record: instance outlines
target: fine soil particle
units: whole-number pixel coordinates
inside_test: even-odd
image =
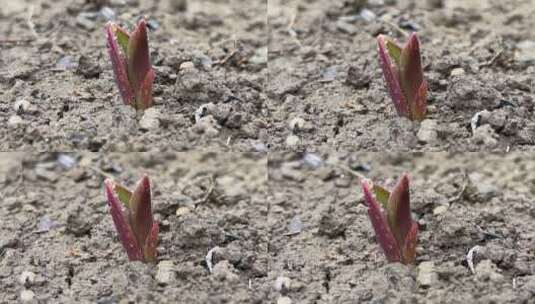
[[[286,296],[296,303],[444,303],[527,303],[534,298],[535,270],[535,229],[532,224],[535,214],[533,202],[535,174],[533,157],[519,152],[507,155],[426,153],[420,154],[349,153],[322,151],[315,154],[325,161],[313,170],[304,155],[296,153],[272,154],[269,158],[269,205],[268,226],[270,230],[269,253],[269,280],[274,285],[269,297],[271,304]],[[377,243],[364,204],[359,180],[356,175],[363,175],[390,188],[403,172],[409,172],[413,216],[418,222],[420,231],[415,265],[388,264]],[[465,257],[473,246],[479,246],[473,258],[475,275],[471,273]],[[303,224],[300,233],[288,233],[296,216]]]
[[[92,153],[3,154],[0,169],[2,185],[0,240],[0,302],[10,303],[30,298],[43,302],[105,302],[224,303],[334,303],[389,302],[440,303],[446,299],[453,303],[527,303],[535,294],[535,229],[532,224],[535,214],[532,198],[535,194],[535,163],[530,155],[518,152],[508,154],[384,153],[348,153],[325,150],[312,154],[292,153],[254,154],[222,153],[138,153],[105,155]],[[390,188],[403,172],[409,172],[413,216],[420,228],[415,265],[388,264],[376,242],[360,189],[360,175]],[[131,187],[143,172],[149,174],[153,187],[154,212],[161,228],[157,265],[129,262],[115,232],[103,192],[103,178],[112,177]],[[472,249],[474,274],[470,269],[466,255]]]
[[[0,303],[16,303],[31,291],[38,302],[68,303],[78,301],[84,303],[150,302],[167,303],[260,303],[267,293],[267,231],[266,226],[267,156],[262,154],[219,153],[200,153],[84,154],[27,154],[16,162],[13,155],[9,159],[18,166],[1,165],[0,175],[3,182],[3,199],[0,211],[2,222],[0,229]],[[155,218],[160,222],[160,242],[158,248],[158,265],[129,262],[116,234],[104,195],[103,184],[104,177],[112,177],[131,188],[143,172],[151,178]],[[213,273],[209,272],[205,258],[208,252],[216,247],[212,255]],[[21,168],[21,160],[24,168],[17,174],[5,174]],[[23,187],[15,177],[24,175]]]
[[[188,150],[198,146],[229,150],[252,151],[256,145],[267,141],[264,128],[267,118],[264,92],[267,58],[266,0],[247,1],[231,0],[222,1],[210,0],[197,1],[165,0],[159,1],[139,0],[117,1],[61,0],[56,2],[21,0],[2,3],[0,18],[0,124],[4,125],[0,132],[0,150],[42,150],[138,151],[171,147],[176,150]],[[115,84],[106,47],[104,24],[113,19],[121,24],[131,25],[143,16],[148,19],[150,52],[156,75],[154,88],[155,114],[151,112],[150,123],[132,108],[122,103]],[[196,119],[195,112],[205,104],[212,104],[212,111],[201,115],[203,119]]]
[[[496,1],[489,0],[397,1],[327,1],[271,0],[268,4],[269,33],[268,106],[271,113],[269,125],[273,149],[305,149],[310,146],[324,146],[375,151],[384,149],[401,150],[532,150],[535,143],[534,95],[533,82],[535,72],[533,68],[535,37],[533,32],[535,7],[532,0]],[[378,62],[376,35],[387,34],[404,43],[406,38],[401,32],[417,31],[420,39],[424,70],[429,86],[427,123],[421,124],[398,118],[386,89]],[[304,121],[305,128],[291,128],[295,118]],[[471,127],[472,117],[476,123]]]

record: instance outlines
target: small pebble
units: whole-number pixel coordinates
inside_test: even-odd
[[[434,262],[430,261],[425,261],[421,263],[420,263],[418,267],[418,269],[417,282],[422,286],[430,286],[435,285],[438,281],[438,275],[435,270],[435,267]]]
[[[58,164],[64,168],[65,169],[69,169],[76,165],[76,160],[71,156],[67,154],[60,154],[57,159]]]
[[[285,235],[291,235],[298,234],[302,231],[303,225],[299,216],[295,215],[291,220],[288,227],[288,233]]]
[[[438,134],[437,130],[438,124],[436,120],[427,119],[421,122],[420,128],[417,134],[417,139],[418,137],[419,142],[426,143],[434,143],[436,142],[438,138]]]
[[[257,152],[265,152],[269,151],[269,148],[264,143],[260,142],[254,142],[256,143],[252,143],[253,149]]]
[[[57,61],[56,65],[56,69],[61,70],[67,70],[76,69],[78,66],[77,62],[76,62],[72,56],[63,56]]]
[[[105,20],[110,21],[114,20],[116,19],[116,15],[115,11],[111,8],[106,6],[103,6],[100,10],[99,12],[100,14]]]
[[[182,216],[191,212],[191,209],[188,207],[180,207],[178,208],[177,208],[176,212],[176,216],[178,217]]]
[[[191,61],[187,61],[180,64],[180,70],[191,69],[195,69],[195,66],[193,62]]]
[[[94,16],[94,14],[84,13],[80,13],[76,18],[76,24],[82,28],[86,30],[93,30],[95,27],[95,22],[91,20]]]
[[[277,304],[291,304],[292,302],[292,301],[289,297],[285,296],[282,296],[277,299]]]
[[[48,215],[43,215],[40,220],[37,226],[38,232],[46,232],[52,229],[60,226],[60,224],[59,223],[52,220],[50,218]]]
[[[331,82],[335,80],[338,73],[338,66],[330,66],[323,71],[322,76],[321,82]]]
[[[452,77],[461,76],[465,74],[465,70],[462,68],[457,68],[453,69],[450,73],[451,78]]]
[[[36,275],[35,274],[35,273],[28,271],[24,271],[19,277],[19,283],[22,285],[27,287],[32,285],[34,283]]]
[[[360,17],[366,21],[366,22],[370,22],[376,19],[376,14],[372,11],[368,9],[365,8],[360,11]]]
[[[516,45],[517,50],[515,56],[516,61],[526,64],[533,63],[535,62],[535,41],[528,40],[524,40]]]
[[[23,119],[20,116],[16,115],[12,115],[8,120],[8,125],[11,126],[15,127],[20,125],[24,123]]]
[[[160,113],[158,109],[154,108],[149,108],[144,111],[143,117],[141,119],[139,123],[141,129],[148,130],[155,130],[159,128],[160,126]]]
[[[274,286],[275,290],[279,292],[288,292],[291,286],[291,279],[287,277],[282,276],[278,276],[276,280]]]
[[[268,48],[266,47],[261,47],[256,49],[254,54],[249,60],[250,63],[259,65],[267,63],[268,59]]]
[[[312,153],[305,153],[304,157],[303,158],[303,162],[308,166],[313,169],[317,169],[318,168],[322,165],[323,161],[320,156],[317,155]]]
[[[433,215],[437,216],[442,214],[446,212],[448,210],[448,206],[444,205],[442,205],[435,207],[433,210]]]
[[[30,290],[23,290],[20,294],[20,296],[21,302],[26,303],[24,302],[29,302],[33,300],[35,296],[34,292]]]
[[[306,123],[306,122],[303,118],[297,117],[295,118],[293,118],[289,123],[289,127],[291,131],[296,132],[303,129]]]
[[[174,281],[175,278],[174,265],[173,261],[168,260],[164,260],[159,262],[157,268],[157,272],[155,278],[158,283],[164,285],[168,284],[173,281]]]
[[[300,140],[298,136],[295,135],[291,135],[286,138],[286,145],[289,147],[294,147],[298,145]]]
[[[16,101],[14,105],[14,109],[18,115],[19,114],[29,111],[31,105],[29,101],[25,99],[20,99]]]
[[[336,23],[336,26],[339,31],[344,33],[352,35],[356,34],[359,30],[360,29],[356,26],[352,24],[346,22],[342,20],[338,20]]]

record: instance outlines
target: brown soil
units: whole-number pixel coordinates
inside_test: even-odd
[[[186,9],[182,10],[175,0],[156,1],[140,0],[110,1],[63,0],[54,1],[5,1],[0,9],[0,39],[16,40],[20,42],[0,41],[0,123],[5,126],[11,118],[9,126],[0,130],[0,150],[49,150],[134,151],[169,148],[176,150],[187,150],[196,147],[246,151],[254,150],[255,145],[267,141],[264,127],[266,119],[263,89],[267,63],[266,1],[215,0],[189,1]],[[153,26],[149,36],[152,60],[157,74],[154,87],[155,105],[150,116],[157,126],[140,124],[141,115],[122,103],[115,85],[107,52],[103,26],[107,21],[99,11],[98,2],[105,3],[116,13],[117,21],[133,23],[142,16],[146,16]],[[205,104],[212,104],[203,111],[204,118],[196,124],[195,111]],[[19,100],[25,100],[30,103],[20,110]],[[29,25],[33,23],[34,33]]]
[[[535,205],[535,159],[524,150],[535,151],[534,84],[535,7],[532,0],[365,0],[253,0],[203,0],[195,1],[171,0],[24,0],[1,3],[0,14],[0,152],[0,160],[0,303],[355,303],[532,303],[535,296]],[[363,175],[390,188],[403,171],[410,174],[412,211],[420,231],[415,265],[388,264],[375,239],[359,187]],[[148,21],[151,56],[156,73],[154,92],[155,106],[144,113],[122,104],[112,76],[103,27],[112,12],[120,24],[131,24],[144,15]],[[153,183],[154,214],[160,224],[159,256],[156,265],[128,261],[114,229],[103,192],[103,180],[110,177],[131,187],[146,172]],[[425,76],[430,85],[428,118],[419,124],[396,116],[377,61],[376,34],[388,34],[402,41],[407,30],[416,30],[420,38]],[[473,252],[473,272],[466,257]],[[491,150],[512,152],[490,154]]]
[[[316,163],[310,154],[274,153],[268,158],[263,154],[209,153],[68,154],[75,161],[72,168],[66,168],[65,153],[2,155],[6,162],[1,165],[2,196],[0,238],[0,302],[15,303],[31,290],[34,302],[92,302],[113,303],[125,300],[138,302],[221,303],[288,303],[324,303],[387,302],[442,303],[446,299],[453,303],[528,303],[535,294],[535,230],[531,224],[535,215],[532,198],[535,193],[535,161],[527,154],[462,154],[428,153],[410,154],[344,153],[325,150],[316,154],[323,163]],[[364,175],[389,187],[402,172],[410,173],[412,210],[420,231],[415,265],[388,264],[376,242],[362,199],[358,175]],[[117,238],[104,198],[102,184],[105,177],[112,177],[131,186],[143,171],[152,177],[155,215],[162,227],[157,265],[129,262]],[[471,272],[467,262],[467,252],[478,245],[473,257],[475,273]],[[205,256],[213,247],[213,274],[208,269]],[[161,276],[165,263],[171,263],[168,278]]]
[[[193,303],[243,303],[260,302],[267,292],[267,232],[266,225],[267,157],[261,154],[215,153],[132,153],[128,154],[81,154],[71,155],[77,163],[68,170],[60,164],[62,154],[24,155],[24,181],[10,178],[18,174],[9,174],[3,188],[4,197],[0,211],[2,222],[0,229],[0,303],[17,303],[23,291],[30,290],[34,293],[34,302],[45,303],[116,303],[120,302]],[[155,216],[160,222],[159,266],[129,261],[119,242],[106,204],[102,183],[105,176],[109,176],[131,187],[144,171],[152,179]],[[171,261],[170,276],[165,282],[160,279],[158,273],[163,261]],[[211,275],[205,261],[206,253],[215,247],[213,258],[214,269]],[[1,172],[12,171],[21,171],[19,166],[3,166]],[[48,228],[44,229],[41,225],[49,221]],[[31,272],[33,277],[28,277],[27,272]]]
[[[283,294],[296,303],[531,303],[535,294],[535,229],[532,224],[535,214],[533,202],[535,161],[529,154],[454,154],[436,153],[418,154],[338,153],[325,151],[319,154],[325,161],[324,166],[314,169],[304,163],[300,154],[278,154],[270,156],[269,163],[270,208],[268,222],[271,232],[269,247],[269,281],[276,281],[276,277],[285,277],[284,281],[290,280],[289,286],[271,293],[272,302]],[[353,175],[362,174],[389,187],[402,172],[409,172],[413,215],[419,224],[419,243],[415,265],[388,264],[375,240],[374,233],[368,218],[358,180]],[[469,270],[466,259],[467,252],[476,245],[481,246],[474,255],[475,275]],[[290,221],[297,216],[302,224],[302,232],[288,236]]]
[[[535,7],[532,0],[497,1],[491,0],[368,1],[370,5],[356,8],[354,4],[366,1],[327,1],[271,0],[268,5],[269,30],[269,58],[268,107],[272,113],[270,124],[272,148],[303,149],[310,146],[326,146],[340,148],[372,150],[460,150],[531,150],[535,142],[534,98],[532,61],[523,61],[518,50],[524,41],[533,41],[535,36],[533,32]],[[418,136],[422,124],[398,118],[384,84],[378,62],[375,37],[382,32],[404,42],[405,38],[401,31],[417,30],[421,43],[425,76],[430,84],[428,120],[425,124],[424,131],[431,129],[432,137]],[[363,8],[375,15],[375,19],[366,21],[359,15]],[[470,127],[472,117],[484,110],[475,130]]]

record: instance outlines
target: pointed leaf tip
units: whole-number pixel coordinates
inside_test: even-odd
[[[127,104],[131,104],[134,99],[134,94],[128,76],[128,71],[126,58],[121,53],[119,49],[119,45],[116,38],[115,33],[115,24],[108,22],[105,26],[107,41],[107,45],[108,51],[112,65],[115,80],[124,103]]]
[[[402,90],[399,79],[399,68],[395,67],[390,59],[390,55],[386,47],[386,39],[383,35],[379,35],[377,39],[378,43],[379,60],[380,64],[386,84],[388,90],[397,112],[399,116],[408,117],[409,115],[409,106],[403,93]]]
[[[128,223],[124,215],[123,211],[122,206],[119,202],[114,193],[114,182],[108,179],[105,182],[105,188],[107,200],[115,227],[120,241],[124,248],[127,253],[129,260],[142,260],[143,256],[139,244],[136,239],[131,228]]]
[[[132,85],[135,91],[138,92],[147,73],[151,68],[147,33],[145,20],[141,19],[138,24],[130,36],[127,55],[128,75]]]
[[[410,207],[409,178],[405,173],[398,181],[391,193],[388,201],[387,216],[389,225],[398,243],[402,247],[408,232],[411,226],[412,222]]]
[[[399,262],[401,259],[401,250],[396,242],[395,238],[388,226],[386,219],[377,202],[370,192],[369,187],[367,183],[363,182],[362,187],[368,207],[368,214],[376,235],[377,240],[389,262]]]
[[[130,222],[138,243],[143,245],[147,238],[153,225],[153,219],[151,201],[151,191],[150,182],[148,176],[144,175],[142,179],[137,184],[130,201]]]
[[[410,113],[410,119],[414,120],[418,120],[417,117],[422,115],[418,111],[417,99],[423,82],[423,68],[422,70],[419,42],[417,35],[412,33],[408,41],[403,48],[400,59],[400,80],[401,88],[407,101],[408,101]]]

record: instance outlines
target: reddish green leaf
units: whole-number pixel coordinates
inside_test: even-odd
[[[412,111],[414,119],[418,121],[423,121],[421,120],[425,119],[427,108],[427,97],[428,85],[426,81],[424,80],[421,85],[415,98],[414,103],[414,107]]]
[[[414,119],[415,109],[415,101],[423,81],[423,73],[420,54],[419,43],[418,39],[415,33],[412,33],[407,43],[402,50],[400,58],[400,84],[405,97],[409,104],[411,119]]]
[[[420,121],[425,118],[426,112],[427,85],[423,77],[423,71],[421,63],[421,59],[419,41],[415,33],[412,33],[407,43],[402,48],[389,38],[382,35],[378,35],[379,55],[380,61],[386,84],[399,116],[407,117],[412,120],[416,120]]]
[[[377,39],[378,42],[378,46],[380,62],[386,84],[398,114],[400,116],[409,117],[409,107],[405,98],[402,91],[399,80],[399,72],[392,63],[389,55],[385,45],[385,38],[383,35],[379,35]]]
[[[141,87],[141,84],[145,78],[145,76],[149,71],[151,69],[147,34],[145,21],[142,19],[131,34],[128,43],[127,59],[128,73],[129,78],[134,91],[138,92]]]
[[[363,181],[362,186],[366,203],[368,207],[368,214],[376,235],[377,240],[389,262],[397,262],[401,261],[401,252],[396,240],[389,227],[387,221],[376,200],[371,194],[367,183]]]
[[[129,38],[129,35],[125,30],[118,26],[116,26],[114,27],[115,31],[115,35],[118,43],[121,47],[123,52],[123,54],[127,54]]]
[[[411,264],[414,262],[416,255],[417,238],[418,232],[418,224],[415,222],[413,222],[404,242],[403,253],[403,257],[402,262],[405,264]]]
[[[409,181],[407,176],[405,173],[399,180],[390,195],[388,202],[388,206],[386,210],[388,222],[392,232],[401,248],[408,232],[411,226],[412,222],[410,207]]]
[[[147,73],[141,85],[139,93],[139,97],[137,99],[137,109],[146,109],[152,106],[152,88],[153,82],[155,78],[155,74],[153,70],[152,71],[152,67]]]
[[[133,232],[126,219],[121,205],[115,196],[113,191],[114,183],[110,180],[105,180],[105,187],[108,204],[110,208],[110,212],[120,241],[122,243],[123,247],[127,253],[129,260],[143,260],[143,255],[139,244],[136,239]]]
[[[130,190],[129,190],[125,187],[124,186],[117,183],[114,183],[114,190],[120,202],[123,203],[124,206],[129,209],[130,208],[129,204],[131,197],[132,194]]]
[[[394,64],[399,66],[400,62],[400,58],[402,50],[402,48],[392,40],[386,37],[384,37],[385,41],[385,46],[388,51],[390,58],[394,60]]]
[[[124,56],[120,52],[118,44],[114,33],[114,29],[115,25],[111,23],[107,23],[105,27],[107,36],[107,46],[109,55],[112,63],[112,67],[114,72],[114,76],[122,98],[125,104],[132,104],[134,99],[134,94],[128,77],[128,73],[127,62]]]
[[[378,184],[373,184],[373,188],[372,188],[376,198],[382,206],[385,210],[386,209],[388,205],[388,201],[390,196],[390,192],[381,186],[377,185]]]
[[[130,223],[139,244],[143,245],[147,238],[153,225],[153,219],[151,207],[151,192],[149,178],[145,175],[137,184],[130,201]]]
[[[158,241],[159,227],[158,222],[154,221],[153,225],[149,234],[146,239],[144,244],[145,244],[143,249],[144,253],[145,262],[156,262]]]

